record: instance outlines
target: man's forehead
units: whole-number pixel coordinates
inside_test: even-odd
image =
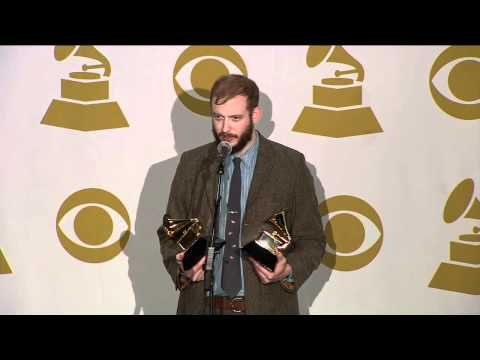
[[[247,106],[246,97],[242,96],[237,96],[233,98],[222,104],[217,104],[213,103],[213,109],[212,107],[213,112],[223,115],[232,115],[239,114],[243,113],[247,111]]]

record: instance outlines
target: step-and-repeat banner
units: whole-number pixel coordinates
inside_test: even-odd
[[[267,137],[303,152],[314,179],[327,241],[327,252],[322,264],[299,291],[302,314],[480,314],[480,46],[71,46],[0,46],[0,125],[2,161],[0,183],[0,314],[174,314],[178,295],[163,265],[156,231],[162,222],[171,183],[181,153],[212,140],[208,98],[210,88],[217,77],[230,73],[243,73],[258,83],[264,115],[258,129]]]

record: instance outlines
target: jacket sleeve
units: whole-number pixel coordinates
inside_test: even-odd
[[[173,218],[186,218],[187,216],[189,196],[189,180],[186,172],[187,168],[186,162],[183,153],[182,155],[171,185],[169,198],[166,211],[166,214]],[[157,232],[160,244],[160,250],[163,260],[163,262],[177,289],[182,289],[187,285],[182,278],[179,267],[176,261],[176,255],[180,250],[175,243],[175,242],[167,237],[162,224],[162,225]]]
[[[287,261],[292,267],[296,290],[298,290],[308,278],[319,266],[325,253],[325,237],[323,229],[313,182],[313,178],[308,169],[305,161],[305,157],[301,155],[297,171],[297,176],[294,191],[294,202],[291,220],[292,224],[291,231],[291,235],[294,242],[294,246],[291,251],[286,253]]]

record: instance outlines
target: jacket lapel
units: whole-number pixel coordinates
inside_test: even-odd
[[[210,148],[209,147],[208,153],[202,173],[203,181],[205,185],[206,198],[209,204],[210,212],[213,217],[214,210],[215,200],[217,188],[217,173],[219,162],[217,159],[217,153],[215,144],[214,142]]]
[[[271,175],[271,169],[274,163],[274,155],[272,147],[270,141],[257,132],[260,141],[254,173],[250,187],[249,193],[245,209],[247,213],[249,208],[250,209],[258,198],[261,193],[262,188],[268,181]]]

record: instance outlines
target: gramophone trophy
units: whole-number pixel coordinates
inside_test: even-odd
[[[445,261],[440,264],[431,281],[428,287],[480,296],[480,226],[474,226],[471,233],[459,235],[458,239],[450,241],[450,261]],[[460,218],[471,219],[476,221],[480,220],[480,201],[474,196],[474,183],[473,179],[465,179],[454,188],[445,205],[444,212],[444,221],[451,224]]]
[[[287,228],[285,211],[281,211],[276,213],[266,221],[266,224],[272,227],[274,231],[269,231],[263,230],[258,238],[244,246],[243,249],[249,255],[269,270],[273,272],[277,262],[277,256],[278,252],[284,253],[293,246],[293,242]]]
[[[111,72],[111,67],[108,59],[93,46],[55,46],[54,55],[57,61],[62,62],[72,56],[96,60],[98,64],[91,65],[83,64],[82,71],[69,73],[69,77],[61,80],[61,99],[53,99],[41,123],[47,125],[85,131],[90,131],[125,127],[129,125],[117,102],[109,100],[109,79]],[[103,74],[90,71],[92,69],[103,69]]]
[[[184,270],[188,270],[194,266],[202,257],[206,255],[206,247],[207,245],[206,238],[200,236],[203,227],[198,218],[186,219],[178,219],[170,218],[168,214],[165,214],[163,218],[163,225],[166,236],[175,241],[180,250],[185,252],[183,260],[183,266]]]
[[[313,86],[313,105],[304,107],[292,130],[298,132],[339,138],[383,132],[371,108],[362,104],[362,87],[364,79],[364,67],[341,46],[310,46],[307,53],[307,66],[316,67],[323,62],[339,64],[343,66],[348,65],[350,69],[334,71],[335,77],[321,78],[321,83]],[[345,77],[353,74],[355,78]]]

